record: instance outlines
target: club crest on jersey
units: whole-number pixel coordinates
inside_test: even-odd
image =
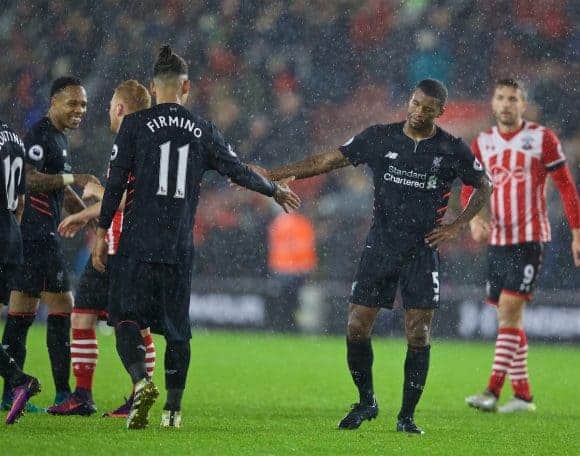
[[[111,156],[110,157],[110,161],[114,161],[117,157],[118,153],[118,146],[115,144],[114,143],[112,150]]]
[[[438,170],[441,166],[441,162],[442,164],[443,157],[439,156],[435,156],[432,163],[432,169],[433,171]]]
[[[533,141],[533,137],[529,136],[524,136],[526,137],[522,137],[521,142],[522,140],[522,144],[521,148],[524,150],[531,150],[533,147],[532,143]]]
[[[392,159],[397,159],[397,158],[399,154],[395,152],[389,150],[387,154],[385,154],[385,158]]]
[[[476,158],[474,158],[473,166],[474,170],[479,171],[483,171],[483,167],[480,161]]]

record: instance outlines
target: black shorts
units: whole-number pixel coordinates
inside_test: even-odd
[[[12,286],[12,290],[20,291],[39,298],[41,292],[62,293],[71,291],[71,285],[68,273],[68,267],[59,243],[55,238],[41,241],[32,241],[28,240],[23,242],[23,253],[24,261],[15,275]]]
[[[438,307],[439,301],[439,253],[426,245],[421,245],[409,252],[403,253],[393,253],[374,247],[365,247],[352,288],[351,303],[371,307],[380,307],[392,309],[398,286],[400,286],[404,309],[434,309]]]
[[[123,255],[118,254],[109,258],[109,312],[108,325],[115,326],[123,320],[136,320],[141,329],[150,328],[152,332],[164,335],[167,340],[176,341],[186,341],[191,339],[191,330],[189,316],[189,308],[191,292],[191,274],[192,266],[191,262],[174,265],[142,262]]]
[[[13,281],[14,274],[16,273],[18,266],[11,264],[0,264],[0,311],[2,304],[9,305],[10,294],[11,290],[11,284]]]
[[[498,304],[501,292],[524,298],[528,301],[532,299],[532,294],[542,261],[543,243],[532,242],[505,246],[488,246],[488,278],[486,286],[487,302],[494,305]]]
[[[81,313],[95,314],[103,318],[107,318],[109,280],[108,277],[108,268],[103,274],[95,269],[92,264],[92,257],[90,257],[78,284],[75,297],[74,312]]]

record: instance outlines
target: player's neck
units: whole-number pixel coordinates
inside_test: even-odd
[[[520,117],[519,121],[515,122],[514,123],[509,125],[498,122],[498,126],[499,132],[503,134],[507,134],[514,133],[522,129],[524,122],[525,121],[521,118]]]
[[[66,128],[62,123],[58,121],[58,120],[52,111],[49,109],[47,116],[54,127],[58,130],[62,132],[64,132]]]
[[[404,133],[412,139],[416,141],[419,141],[430,138],[435,135],[436,131],[436,126],[433,124],[422,129],[415,129],[410,126],[408,122],[405,122],[403,129]]]
[[[171,103],[176,104],[183,105],[181,98],[176,92],[172,91],[165,93],[162,91],[158,91],[156,95],[156,103],[158,104]]]

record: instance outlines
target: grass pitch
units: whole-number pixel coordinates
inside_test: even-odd
[[[532,385],[538,410],[535,414],[505,416],[478,412],[464,405],[464,396],[480,391],[485,385],[492,358],[493,343],[433,341],[431,368],[425,393],[416,413],[416,422],[426,430],[425,436],[408,436],[395,432],[396,415],[400,406],[405,348],[404,340],[374,338],[375,386],[380,407],[379,419],[364,423],[358,431],[338,431],[335,426],[357,396],[346,366],[344,337],[307,337],[272,335],[264,333],[195,332],[192,342],[192,361],[183,406],[183,427],[179,430],[160,429],[159,423],[164,397],[163,361],[164,341],[157,337],[157,370],[153,379],[163,392],[152,410],[150,427],[142,431],[126,431],[124,421],[94,417],[58,417],[28,414],[15,426],[0,425],[0,447],[5,455],[130,454],[178,455],[183,454],[307,454],[387,454],[394,453],[441,455],[502,454],[553,455],[580,454],[580,396],[577,385],[580,377],[579,348],[575,347],[546,346],[532,343],[529,360]],[[94,397],[100,412],[116,407],[130,391],[129,381],[115,352],[113,336],[99,333],[100,357],[95,379]],[[54,391],[44,339],[46,331],[42,325],[34,325],[29,336],[27,370],[42,379],[43,392],[32,401],[45,407],[53,399]],[[504,401],[511,395],[509,383],[504,390]]]

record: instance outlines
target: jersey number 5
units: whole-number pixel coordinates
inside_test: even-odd
[[[4,181],[6,186],[7,208],[13,211],[17,209],[17,202],[16,189],[19,185],[22,177],[23,161],[22,157],[15,157],[11,164],[10,155],[3,160],[4,170]]]
[[[185,186],[190,145],[188,144],[178,148],[178,161],[176,185],[176,189],[173,197],[183,199],[185,196]],[[170,157],[171,141],[167,141],[159,146],[161,151],[160,156],[159,183],[157,195],[166,196],[168,192],[169,159]]]

